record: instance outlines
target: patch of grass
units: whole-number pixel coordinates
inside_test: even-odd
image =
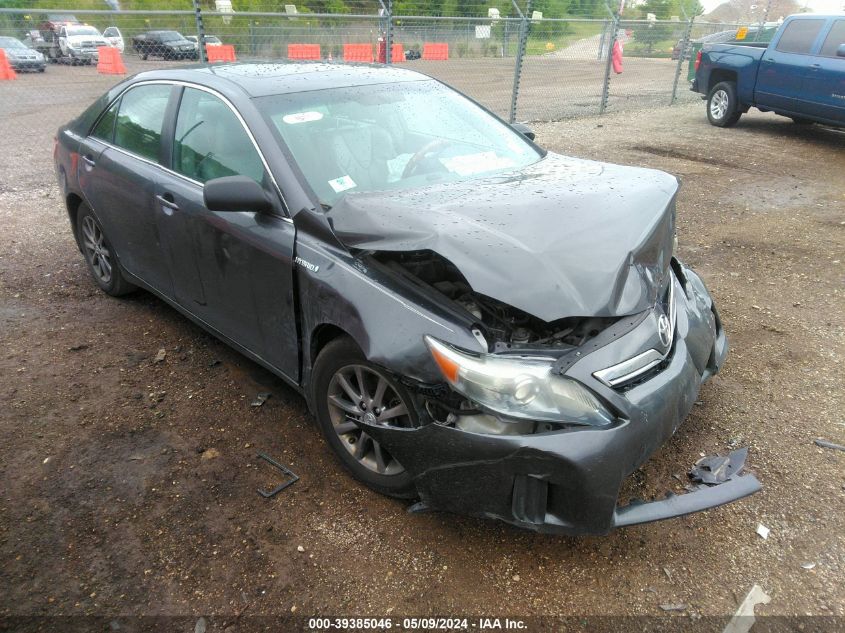
[[[595,21],[597,22],[546,22],[539,26],[532,27],[526,47],[526,54],[531,55],[544,55],[564,48],[579,40],[599,35],[608,27],[606,22]],[[546,45],[550,43],[554,47],[550,50]]]

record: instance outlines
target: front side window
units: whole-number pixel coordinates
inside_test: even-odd
[[[257,105],[285,145],[322,204],[330,206],[348,192],[414,188],[433,183],[465,180],[520,168],[538,161],[542,156],[523,136],[458,93],[433,80],[338,88],[267,97],[256,99]]]
[[[787,25],[778,43],[777,48],[778,51],[788,53],[809,54],[814,42],[825,22],[823,19],[798,19],[791,22]]]
[[[825,40],[821,50],[820,55],[824,56],[835,57],[838,49],[841,45],[845,44],[845,19],[835,21],[830,31]]]
[[[181,100],[177,121],[173,149],[173,169],[179,173],[203,183],[214,178],[237,175],[247,176],[259,183],[263,183],[264,167],[258,153],[240,121],[226,103],[216,96],[201,90],[186,87]]]
[[[114,143],[120,147],[154,162],[158,162],[160,154],[161,136],[165,113],[172,86],[156,84],[138,86],[127,91],[121,99],[115,128]]]
[[[119,101],[113,104],[103,115],[91,132],[91,136],[104,141],[112,142],[119,103]]]

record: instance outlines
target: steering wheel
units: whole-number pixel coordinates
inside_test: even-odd
[[[403,171],[401,178],[407,178],[413,175],[423,159],[430,155],[436,155],[452,143],[446,139],[440,138],[431,141],[425,145],[410,158]]]

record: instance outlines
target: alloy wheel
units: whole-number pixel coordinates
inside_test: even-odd
[[[722,119],[726,114],[728,110],[730,100],[726,90],[717,90],[712,96],[710,104],[710,112],[712,117],[717,120]]]
[[[112,269],[111,254],[106,244],[104,234],[94,218],[89,215],[83,219],[82,228],[83,243],[93,270],[98,279],[105,284],[110,284],[112,277]]]
[[[404,468],[377,442],[362,429],[361,424],[393,426],[407,428],[413,426],[407,405],[385,377],[379,371],[367,366],[355,364],[345,366],[335,372],[329,384],[327,396],[329,413],[334,430],[346,450],[363,466],[369,470],[384,475],[397,475],[404,472]]]

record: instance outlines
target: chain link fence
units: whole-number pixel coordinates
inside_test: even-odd
[[[608,10],[605,17],[543,19],[528,11],[484,17],[460,16],[448,17],[403,15],[387,6],[377,13],[324,14],[284,12],[203,12],[201,21],[208,48],[221,44],[231,46],[238,60],[314,59],[398,64],[424,73],[452,85],[507,120],[548,121],[609,112],[656,108],[696,98],[688,89],[692,60],[703,42],[733,38],[739,24],[710,24],[687,18],[658,21],[621,20]],[[127,76],[145,70],[173,66],[198,57],[199,22],[190,0],[185,0],[182,10],[150,11],[0,9],[0,37],[13,37],[48,56],[45,72],[21,73],[16,81],[0,81],[0,117],[8,126],[15,117],[35,116],[52,128],[65,122],[126,75],[99,74],[96,60],[78,54],[60,41],[61,25],[88,25],[90,44],[102,43],[101,33],[121,52]],[[611,61],[616,45],[624,50],[621,73]],[[754,38],[764,31],[752,25],[749,31]],[[165,40],[150,49],[151,37]]]

